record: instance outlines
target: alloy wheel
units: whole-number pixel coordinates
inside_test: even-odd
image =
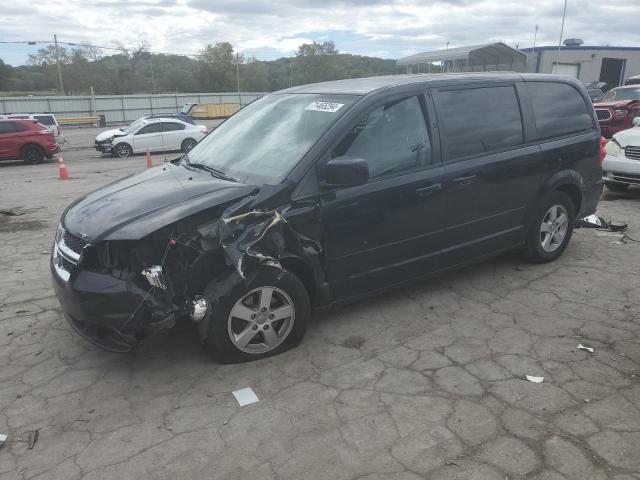
[[[262,354],[273,350],[283,343],[291,331],[295,320],[295,309],[290,296],[282,290],[275,287],[264,286],[252,290],[243,296],[235,303],[228,316],[228,335],[234,346],[245,353]]]
[[[567,210],[561,205],[552,205],[543,218],[540,229],[540,242],[542,249],[546,252],[551,253],[560,248],[566,236],[569,227]]]

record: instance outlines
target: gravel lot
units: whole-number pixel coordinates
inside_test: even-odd
[[[124,160],[99,156],[90,148],[96,129],[65,129],[70,141],[64,152],[72,180],[58,181],[56,161],[34,166],[11,163],[0,164],[0,208],[21,207],[25,213],[19,216],[0,215],[0,239],[4,247],[0,264],[0,432],[10,436],[0,453],[0,478],[5,479],[294,479],[576,479],[640,480],[640,243],[622,243],[620,234],[578,229],[564,257],[550,265],[530,265],[509,254],[426,283],[346,307],[317,314],[301,347],[267,360],[241,365],[217,365],[200,348],[190,323],[150,339],[133,355],[103,353],[75,335],[66,324],[50,286],[48,254],[60,213],[75,197],[145,167],[144,155]],[[629,235],[640,240],[640,188],[624,194],[605,193],[598,214],[630,224]],[[230,392],[252,386],[261,401],[240,408]],[[541,385],[525,381],[524,375],[545,376]],[[29,450],[29,431],[40,430],[36,444]],[[576,348],[581,343],[596,349],[593,354]]]

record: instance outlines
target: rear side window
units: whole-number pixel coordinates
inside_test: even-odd
[[[166,132],[173,131],[184,130],[185,126],[185,125],[180,123],[174,122],[163,122],[162,125],[162,131]]]
[[[514,86],[497,86],[467,89],[459,89],[439,92],[437,100],[439,117],[444,126],[445,137],[448,150],[448,161],[453,161],[460,158],[506,149],[523,143],[523,130],[520,109]]]
[[[583,98],[575,88],[569,84],[553,82],[528,82],[527,89],[531,99],[536,120],[535,120],[538,136],[541,139],[561,136],[593,129],[594,127],[590,112]]]
[[[0,134],[11,133],[15,131],[14,124],[13,122],[8,122],[2,121],[4,122],[0,122]]]
[[[136,135],[155,133],[160,132],[161,130],[161,124],[159,123],[153,123],[155,124],[150,124],[144,127],[137,132]]]
[[[35,115],[35,119],[40,123],[47,126],[56,125],[56,123],[52,115]]]

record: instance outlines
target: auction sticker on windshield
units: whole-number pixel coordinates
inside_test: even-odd
[[[344,104],[339,103],[318,101],[314,101],[304,109],[306,110],[313,111],[320,111],[324,112],[333,113],[337,112]]]

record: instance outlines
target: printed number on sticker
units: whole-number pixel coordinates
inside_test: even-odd
[[[318,101],[314,101],[304,109],[306,110],[315,111],[319,111],[333,113],[337,112],[344,104],[338,103]]]

